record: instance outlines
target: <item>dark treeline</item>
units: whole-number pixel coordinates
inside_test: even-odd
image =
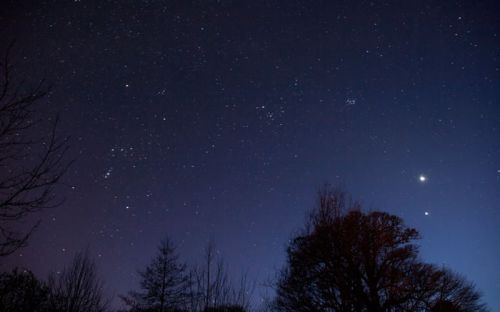
[[[244,311],[250,309],[250,298],[255,287],[247,278],[243,273],[238,283],[234,283],[228,274],[226,265],[220,257],[216,257],[216,250],[213,242],[209,243],[199,265],[189,268],[186,263],[181,261],[174,245],[169,238],[164,238],[158,247],[157,253],[148,266],[142,270],[139,270],[140,281],[139,290],[131,291],[126,295],[120,296],[128,308],[122,311],[157,311],[161,312],[172,311]]]
[[[415,242],[420,237],[416,229],[406,227],[402,219],[384,212],[366,212],[344,192],[329,186],[319,192],[318,203],[307,219],[303,230],[291,240],[287,249],[287,261],[272,284],[276,295],[261,309],[270,311],[339,312],[392,312],[403,311],[460,312],[487,311],[479,293],[471,282],[447,269],[423,262],[418,256],[418,247]],[[30,214],[58,204],[56,188],[71,162],[66,160],[67,139],[57,137],[57,118],[51,118],[48,127],[37,114],[37,106],[47,93],[41,84],[32,89],[26,88],[14,80],[9,60],[10,47],[0,66],[0,259],[25,246],[37,227],[35,222],[26,233],[15,230]],[[239,312],[253,310],[251,297],[255,282],[248,280],[244,274],[237,282],[229,274],[225,263],[216,254],[214,244],[209,244],[197,266],[190,267],[179,257],[174,243],[168,237],[159,243],[157,251],[148,266],[139,270],[140,284],[120,297],[124,307],[119,311],[142,312],[165,312],[169,311],[204,312],[230,311]],[[0,274],[0,312],[111,312],[110,299],[104,293],[104,283],[99,276],[97,268],[88,251],[77,254],[71,263],[62,271],[43,280],[35,276],[29,269],[19,268]],[[39,129],[49,129],[45,133]]]
[[[220,257],[215,257],[215,248],[213,243],[208,244],[200,265],[190,268],[181,261],[171,240],[166,238],[159,244],[157,252],[147,267],[138,271],[140,282],[136,289],[125,295],[120,295],[124,308],[117,310],[134,312],[199,311],[231,311],[238,312],[250,310],[250,300],[254,286],[243,274],[238,284],[234,282],[227,273],[227,267]],[[99,278],[95,262],[91,258],[88,251],[77,254],[69,265],[61,272],[50,274],[47,280],[38,279],[30,270],[17,268],[9,272],[0,273],[0,311],[37,312],[99,312],[114,311],[110,306],[111,299],[105,295],[103,280]]]
[[[70,265],[61,272],[51,274],[46,282],[36,278],[33,273],[28,270],[15,269],[9,273],[2,273],[0,276],[0,311],[21,311],[26,312],[31,311],[35,312],[42,311],[78,311],[101,312],[108,311],[108,302],[105,298],[103,292],[103,284],[98,277],[95,263],[91,259],[88,253],[78,253],[73,260]]]
[[[402,218],[379,211],[363,212],[359,204],[352,201],[346,193],[334,188],[326,187],[319,192],[318,205],[311,213],[302,231],[291,240],[287,249],[287,261],[274,281],[275,296],[265,306],[253,307],[251,297],[254,284],[243,275],[239,283],[234,283],[221,258],[216,256],[214,244],[210,243],[206,248],[197,266],[189,267],[180,257],[174,244],[168,237],[161,241],[148,266],[138,271],[140,282],[134,290],[120,296],[123,306],[120,312],[159,312],[174,311],[199,312],[264,310],[269,311],[336,311],[385,312],[408,311],[450,312],[487,311],[486,307],[481,301],[481,296],[472,283],[448,269],[423,262],[418,256],[418,246],[414,243],[419,237],[417,230],[405,226]],[[70,265],[59,274],[51,274],[47,281],[38,280],[29,270],[16,270],[0,274],[0,311],[104,312],[113,310],[109,307],[110,300],[103,294],[103,283],[98,276],[95,265],[87,252],[78,254]]]

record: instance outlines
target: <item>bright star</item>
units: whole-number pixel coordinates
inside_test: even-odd
[[[425,211],[424,214],[426,216],[430,215],[429,214],[429,212]]]
[[[422,173],[419,177],[419,181],[422,182],[426,182],[427,181],[427,177],[424,175]]]

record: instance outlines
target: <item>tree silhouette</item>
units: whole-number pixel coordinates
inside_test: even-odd
[[[479,301],[480,297],[474,286],[452,272],[421,262],[418,258],[418,248],[413,242],[420,237],[415,229],[406,227],[399,217],[382,212],[362,213],[359,204],[351,200],[345,192],[327,187],[319,192],[318,206],[311,214],[304,231],[292,240],[287,250],[288,260],[278,279],[275,306],[281,311],[368,311],[373,312],[414,311],[487,311]]]
[[[46,285],[35,277],[31,271],[15,269],[12,272],[0,274],[0,311],[5,312],[38,312],[47,311],[48,289]]]
[[[173,243],[167,238],[160,243],[157,254],[148,267],[143,271],[139,271],[141,292],[130,292],[128,296],[122,297],[123,301],[131,308],[131,311],[151,311],[160,312],[181,310],[185,307],[188,296],[189,284],[189,277],[187,273],[186,265],[180,262]]]
[[[48,311],[57,312],[103,312],[107,311],[108,303],[104,296],[102,281],[98,278],[96,265],[91,259],[88,252],[77,253],[71,264],[59,274],[52,274],[48,283],[50,292],[49,295],[49,307]]]
[[[206,312],[245,312],[246,310],[245,308],[239,305],[222,305],[215,307],[211,307],[204,310]]]
[[[38,224],[33,225],[28,231],[15,230],[18,223],[29,214],[58,204],[55,200],[54,188],[66,171],[70,163],[63,160],[68,147],[66,138],[61,140],[57,138],[56,133],[58,119],[53,120],[49,129],[45,131],[45,135],[38,135],[39,131],[44,131],[42,120],[38,115],[36,108],[46,94],[48,90],[43,88],[43,82],[39,83],[37,87],[30,89],[26,88],[22,83],[12,77],[12,66],[9,60],[13,44],[8,47],[5,57],[0,63],[0,256],[6,256],[23,247]]]
[[[202,265],[192,270],[190,274],[191,279],[190,288],[190,298],[189,302],[191,311],[233,311],[246,310],[250,304],[249,300],[250,296],[253,291],[253,286],[248,281],[246,274],[242,274],[239,284],[236,288],[228,273],[227,267],[221,257],[217,255],[215,244],[211,240],[205,249],[202,261]]]

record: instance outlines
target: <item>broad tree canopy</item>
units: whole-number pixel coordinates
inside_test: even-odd
[[[332,189],[326,189],[320,192],[318,207],[312,213],[305,230],[293,239],[287,250],[288,256],[287,263],[278,280],[276,307],[283,311],[368,311],[373,312],[406,311],[442,311],[443,307],[448,307],[448,311],[486,311],[484,306],[479,302],[480,296],[471,284],[450,271],[422,262],[418,257],[418,249],[414,242],[420,236],[415,229],[406,227],[402,219],[396,216],[377,211],[366,213],[361,211],[360,205],[352,201],[344,192]]]

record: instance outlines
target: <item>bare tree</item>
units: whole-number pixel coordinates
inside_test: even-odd
[[[128,296],[123,296],[122,299],[126,305],[130,307],[132,311],[156,311],[161,312],[179,310],[185,307],[188,298],[189,282],[189,277],[186,271],[186,265],[180,262],[173,243],[167,238],[161,242],[156,256],[148,267],[143,271],[138,271],[141,278],[140,284],[141,288],[141,292],[130,292]]]
[[[0,232],[0,256],[7,256],[25,245],[28,239],[39,224],[35,223],[28,231],[19,231],[19,222],[29,214],[59,204],[55,200],[54,188],[66,171],[70,163],[63,160],[68,147],[66,138],[58,139],[56,133],[58,118],[54,119],[49,129],[42,136],[37,133],[43,130],[42,118],[38,118],[37,106],[49,90],[43,87],[43,80],[35,88],[27,89],[22,82],[13,78],[10,57],[13,43],[8,48],[4,58],[0,65]]]
[[[235,311],[239,309],[244,310],[249,308],[250,304],[250,299],[255,285],[249,282],[247,274],[242,274],[238,283],[235,287],[233,280],[229,276],[227,267],[221,257],[217,255],[215,244],[211,240],[205,249],[202,265],[196,268],[191,271],[190,308],[191,311],[224,311],[228,310]]]
[[[108,300],[104,298],[103,282],[98,278],[96,265],[91,259],[88,252],[80,252],[75,257],[70,265],[59,274],[52,274],[49,278],[49,310],[55,312],[103,312],[108,310]]]
[[[228,275],[225,269],[224,263],[220,257],[215,257],[216,250],[214,242],[211,240],[205,250],[205,266],[200,275],[203,282],[199,284],[204,286],[203,296],[204,298],[204,308],[205,310],[209,308],[225,304],[229,301],[229,297],[231,293],[231,287]]]
[[[471,284],[450,271],[427,264],[418,259],[418,248],[413,242],[420,236],[415,229],[407,228],[399,217],[382,212],[361,213],[359,204],[352,202],[344,192],[336,190],[320,191],[319,205],[311,215],[305,230],[293,239],[287,250],[289,260],[278,279],[275,306],[282,311],[356,311],[360,312],[429,311],[440,311],[444,307],[454,307],[456,311],[486,311],[485,307],[480,301],[480,295]]]

